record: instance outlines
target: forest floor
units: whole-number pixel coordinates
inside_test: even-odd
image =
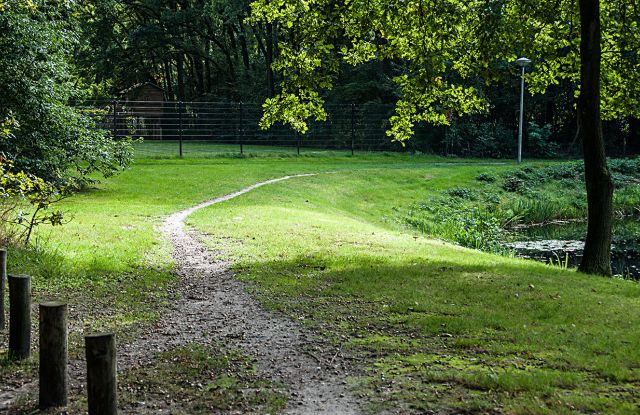
[[[158,160],[140,160],[127,172],[64,203],[75,219],[63,228],[41,229],[36,249],[11,249],[10,272],[25,272],[34,276],[34,304],[50,297],[62,298],[70,303],[70,347],[73,377],[70,413],[82,413],[86,409],[82,372],[82,336],[91,331],[113,330],[118,337],[120,407],[124,413],[280,413],[463,413],[634,413],[640,401],[640,336],[635,328],[640,321],[640,291],[636,282],[588,276],[538,263],[466,249],[425,236],[405,224],[406,213],[413,205],[440,197],[449,189],[467,187],[481,191],[476,178],[480,173],[497,176],[514,169],[514,165],[450,164],[436,158],[382,155],[357,157]],[[0,362],[0,399],[22,392],[3,408],[14,413],[36,412],[36,358],[18,364],[2,358]],[[200,202],[266,181],[296,174],[307,175],[277,182],[204,206]],[[0,338],[0,352],[6,351],[6,331]],[[529,163],[536,169],[549,163]]]

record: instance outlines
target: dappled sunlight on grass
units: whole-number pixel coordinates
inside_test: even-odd
[[[406,232],[395,222],[384,219],[393,207],[421,197],[430,189],[415,179],[428,175],[433,183],[444,179],[447,170],[424,168],[386,172],[352,172],[306,178],[266,188],[195,214],[188,222],[210,234],[210,246],[235,258],[241,278],[246,279],[265,304],[313,326],[360,358],[369,371],[365,378],[354,380],[366,395],[381,405],[414,405],[417,397],[405,392],[413,387],[428,393],[444,388],[430,399],[432,409],[450,406],[471,409],[500,407],[523,414],[526,403],[538,400],[538,413],[553,412],[567,403],[579,410],[625,410],[638,403],[632,388],[624,385],[640,383],[640,336],[634,327],[640,319],[640,289],[636,283],[592,277],[538,263],[469,250]],[[615,399],[602,400],[594,399],[602,385],[620,385]],[[477,167],[457,172],[457,180],[472,179]],[[233,249],[225,249],[225,237],[234,239]]]

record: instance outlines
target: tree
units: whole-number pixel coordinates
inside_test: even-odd
[[[394,80],[402,92],[388,133],[394,140],[408,140],[418,122],[447,124],[453,114],[467,114],[486,110],[486,102],[483,98],[484,87],[508,75],[503,66],[521,55],[536,57],[538,69],[527,77],[533,92],[541,92],[563,80],[571,82],[579,93],[578,112],[585,159],[585,172],[588,194],[589,228],[581,271],[609,275],[612,184],[606,163],[600,117],[601,113],[607,117],[638,116],[640,109],[639,55],[640,37],[638,0],[615,0],[607,2],[603,8],[604,36],[600,34],[599,0],[579,0],[579,9],[574,2],[566,0],[453,0],[442,2],[419,0],[354,0],[350,1],[314,0],[303,2],[288,0],[257,0],[252,3],[252,19],[274,22],[283,27],[296,28],[296,36],[281,41],[281,58],[274,63],[274,68],[283,75],[280,93],[266,101],[262,125],[267,127],[278,121],[287,123],[299,131],[306,132],[308,118],[325,119],[323,94],[330,89],[341,68],[340,62],[357,65],[374,60],[390,61],[396,68]],[[602,88],[604,94],[600,95],[600,39],[606,47]]]
[[[138,83],[152,81],[163,87],[168,100],[228,100],[243,101],[261,99],[268,95],[274,79],[270,64],[276,55],[277,28],[264,22],[248,24],[244,21],[249,11],[246,0],[142,0],[133,2],[120,0],[92,0],[85,3],[80,46],[76,55],[84,78],[104,85],[96,92],[107,98],[112,94]]]
[[[0,121],[13,120],[12,133],[0,135],[0,152],[3,158],[12,160],[16,170],[23,170],[46,180],[59,183],[89,181],[92,174],[97,172],[107,176],[124,167],[130,158],[131,146],[125,141],[114,141],[94,127],[92,120],[71,106],[69,101],[82,94],[82,89],[78,88],[73,66],[70,62],[72,48],[76,38],[73,3],[61,1],[47,1],[39,2],[7,0],[0,2],[0,98]]]
[[[613,183],[606,159],[602,129],[600,105],[601,97],[600,85],[601,71],[601,29],[599,0],[580,0],[580,16],[581,26],[580,49],[581,63],[580,67],[581,87],[578,103],[578,114],[580,134],[583,145],[586,184],[588,204],[588,228],[583,259],[579,267],[580,271],[605,275],[611,275],[611,250],[613,202]]]

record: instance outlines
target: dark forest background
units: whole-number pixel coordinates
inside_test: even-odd
[[[38,11],[38,23],[49,28],[53,37],[63,34],[65,45],[49,53],[67,53],[65,79],[73,82],[73,92],[66,95],[75,102],[81,101],[121,99],[135,85],[150,82],[162,87],[165,101],[260,103],[277,93],[279,80],[270,65],[279,58],[278,40],[296,35],[296,27],[280,27],[276,24],[262,23],[249,24],[246,19],[250,12],[250,2],[246,0],[91,0],[66,8],[54,1],[44,2]],[[487,157],[514,157],[518,118],[520,85],[518,68],[514,64],[504,63],[504,81],[485,88],[490,106],[489,112],[453,119],[449,127],[419,126],[413,146],[421,151],[447,155]],[[565,82],[552,87],[543,95],[526,94],[525,153],[528,157],[578,156],[581,147],[576,138],[575,86]],[[380,118],[393,113],[393,104],[399,97],[399,91],[392,78],[405,70],[402,62],[382,61],[355,68],[345,66],[333,90],[325,92],[328,104],[357,104],[360,110]],[[640,153],[639,122],[636,118],[607,121],[604,126],[608,154],[613,157]],[[535,63],[529,70],[535,71]]]

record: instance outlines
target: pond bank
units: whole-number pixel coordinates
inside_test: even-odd
[[[425,198],[403,209],[398,209],[396,218],[401,224],[433,237],[449,241],[466,247],[510,256],[515,251],[518,256],[570,268],[576,266],[581,260],[586,230],[585,218],[588,211],[582,164],[576,161],[559,163],[533,163],[513,169],[479,168],[475,177],[452,177],[448,185],[427,193]],[[613,204],[616,217],[636,218],[631,220],[616,220],[612,250],[614,274],[631,279],[639,280],[639,263],[640,177],[640,158],[609,160],[616,187]],[[554,223],[551,225],[535,225],[541,223]]]
[[[581,262],[586,232],[586,222],[568,222],[518,229],[513,235],[514,241],[507,244],[519,257],[531,259],[563,267],[576,267]],[[640,222],[636,219],[625,219],[614,222],[612,250],[612,268],[614,275],[627,279],[640,280]]]

